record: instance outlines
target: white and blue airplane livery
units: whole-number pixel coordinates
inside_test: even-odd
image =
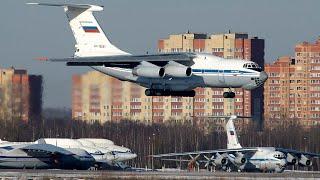
[[[230,59],[226,59],[215,56],[211,54],[197,53],[171,53],[147,55],[133,55],[122,50],[113,45],[108,39],[93,15],[94,12],[103,10],[103,6],[84,4],[63,4],[41,3],[27,3],[33,5],[54,6],[63,7],[76,41],[74,57],[59,59],[47,59],[47,60],[57,62],[64,62],[69,66],[88,66],[107,75],[111,76],[124,81],[128,81],[136,83],[146,88],[145,94],[148,96],[184,96],[191,97],[195,96],[194,88],[201,87],[210,87],[229,88],[229,90],[222,95],[226,98],[235,98],[235,93],[231,91],[231,88],[242,88],[249,90],[262,86],[268,77],[258,64],[248,60]]]
[[[204,167],[219,167],[225,170],[233,170],[249,172],[275,172],[279,173],[283,172],[288,165],[312,166],[312,157],[319,158],[320,154],[308,152],[304,152],[291,149],[278,148],[274,147],[242,147],[239,142],[233,120],[237,118],[250,118],[246,117],[236,116],[233,115],[228,117],[229,119],[226,124],[225,128],[227,135],[227,149],[208,150],[200,151],[189,152],[173,153],[153,155],[150,155],[155,158],[160,158],[165,161],[184,161],[188,162],[188,165],[193,164],[200,165],[200,163],[204,163]],[[184,157],[192,158],[190,159],[180,159]],[[216,118],[227,118],[225,117],[213,117]]]

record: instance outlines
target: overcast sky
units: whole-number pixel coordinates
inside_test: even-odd
[[[44,78],[44,107],[71,107],[71,75],[75,73],[82,73],[91,69],[84,67],[67,67],[63,64],[57,63],[43,63],[32,60],[38,56],[57,57],[68,57],[73,55],[75,41],[72,35],[62,8],[52,7],[42,7],[26,5],[25,2],[47,2],[90,3],[104,5],[105,11],[96,13],[97,19],[111,41],[122,49],[135,54],[150,52],[155,52],[158,39],[165,38],[171,33],[196,32],[212,33],[227,32],[230,28],[231,32],[247,32],[252,36],[257,36],[265,39],[266,46],[265,53],[266,62],[271,62],[281,55],[293,55],[294,45],[299,42],[308,41],[314,42],[320,34],[320,17],[319,10],[320,4],[319,0],[211,0],[106,0],[94,1],[90,0],[66,1],[51,1],[1,0],[0,11],[1,24],[0,29],[0,67],[5,68],[12,66],[26,69],[32,74],[42,74]]]

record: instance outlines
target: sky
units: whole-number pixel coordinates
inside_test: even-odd
[[[71,106],[71,78],[72,74],[84,73],[91,70],[89,67],[68,67],[63,63],[38,62],[33,59],[40,57],[69,57],[73,55],[75,41],[73,37],[62,8],[56,7],[44,7],[25,5],[28,2],[75,3],[97,4],[104,6],[104,11],[95,14],[101,26],[112,43],[124,50],[134,54],[143,54],[147,52],[156,52],[158,38],[167,38],[169,34],[183,33],[188,31],[212,34],[228,32],[247,32],[251,36],[256,36],[265,39],[265,61],[269,63],[284,55],[293,55],[295,44],[305,41],[313,42],[320,36],[320,18],[319,14],[320,0],[191,0],[79,0],[75,1],[61,0],[51,1],[1,0],[0,13],[1,24],[0,29],[0,68],[7,68],[11,67],[27,69],[30,74],[41,74],[44,78],[44,107],[62,108]]]

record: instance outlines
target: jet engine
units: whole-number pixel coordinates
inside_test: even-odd
[[[216,157],[214,161],[215,164],[219,166],[226,166],[228,163],[228,158],[219,154],[218,152],[216,155]]]
[[[142,61],[137,67],[133,68],[132,73],[133,75],[145,77],[152,78],[161,78],[165,76],[165,69],[162,67],[157,66],[148,62]]]
[[[286,158],[287,162],[291,165],[294,165],[298,163],[296,162],[298,162],[296,157],[289,153],[287,153]]]
[[[173,61],[170,61],[165,67],[165,73],[168,75],[175,77],[190,77],[192,75],[192,71],[191,67],[188,67],[181,64],[177,63]]]
[[[311,166],[312,165],[312,161],[304,155],[302,154],[299,160],[299,164],[303,165],[304,166]]]
[[[234,158],[234,163],[238,165],[242,165],[246,163],[247,161],[247,160],[244,156],[244,154],[240,153],[236,153],[235,160]]]

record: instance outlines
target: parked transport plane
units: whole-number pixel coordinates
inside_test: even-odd
[[[192,158],[191,160],[181,159],[185,161],[195,164],[199,166],[203,162],[205,167],[216,166],[221,168],[227,170],[235,169],[239,171],[250,171],[273,172],[283,172],[285,168],[289,165],[312,166],[312,160],[309,158],[315,157],[319,158],[320,154],[305,152],[289,149],[280,148],[272,147],[256,147],[244,148],[240,145],[233,122],[238,116],[231,116],[226,124],[226,130],[228,142],[227,143],[227,149],[210,150],[190,152],[174,153],[151,155],[152,157],[157,158],[161,158],[162,160],[173,161],[181,161],[179,158],[186,157]]]
[[[29,169],[73,169],[86,170],[93,166],[95,161],[93,157],[85,151],[81,149],[72,148],[66,149],[47,144],[33,144],[29,143],[25,144],[21,143],[9,144],[8,142],[0,145],[0,168],[11,169],[20,169],[24,168]]]
[[[103,169],[112,167],[123,166],[122,162],[127,161],[133,159],[138,156],[129,149],[125,147],[115,145],[112,141],[105,139],[96,139],[86,138],[80,139],[58,138],[43,138],[36,141],[35,143],[40,144],[49,144],[54,145],[61,148],[75,148],[84,150],[88,152],[95,160],[95,167],[99,169]]]
[[[84,4],[62,4],[40,3],[28,3],[28,4],[48,6],[59,6],[64,8],[70,26],[76,41],[75,49],[75,53],[73,57],[60,59],[49,59],[50,61],[59,62],[64,62],[69,66],[88,66],[107,75],[111,76],[124,81],[128,81],[136,83],[146,88],[145,94],[148,96],[188,96],[193,97],[195,94],[194,88],[199,87],[210,87],[229,88],[229,90],[222,95],[226,98],[235,98],[235,93],[231,91],[231,88],[243,88],[247,90],[251,90],[263,85],[267,79],[267,75],[258,64],[248,60],[226,59],[215,56],[211,54],[195,53],[174,53],[146,55],[132,55],[114,46],[108,39],[93,15],[94,12],[103,10],[103,6]]]
[[[28,145],[39,144],[44,146],[48,145],[52,147],[53,146],[58,148],[67,150],[78,154],[82,152],[87,152],[95,161],[92,167],[99,169],[124,169],[130,167],[126,165],[123,162],[133,159],[138,156],[128,148],[121,146],[115,145],[113,141],[107,139],[89,138],[74,139],[64,138],[41,138],[34,142],[18,142],[0,141],[0,148],[5,147],[19,147],[19,145],[24,146]],[[78,149],[81,151],[76,151]]]

